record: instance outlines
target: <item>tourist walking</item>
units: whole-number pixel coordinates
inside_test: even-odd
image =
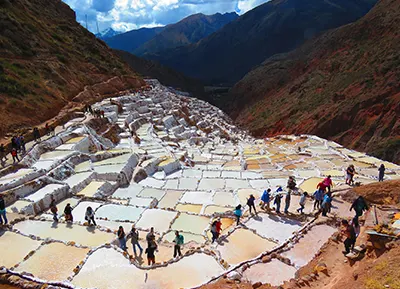
[[[289,213],[288,208],[289,210],[291,199],[291,191],[290,189],[286,192],[285,199],[285,206],[284,213],[287,214]]]
[[[251,215],[252,213],[252,209],[253,209],[255,214],[257,215],[257,213],[255,205],[255,199],[254,195],[251,194],[249,198],[247,200],[247,204],[249,207],[249,211]]]
[[[350,211],[354,209],[355,213],[356,213],[355,217],[358,220],[359,217],[363,215],[363,212],[368,210],[368,206],[365,200],[362,196],[360,196],[355,200],[354,200],[350,208]]]
[[[316,190],[313,195],[314,199],[314,210],[319,209],[321,208],[322,202],[324,197],[325,191],[320,188]],[[322,184],[322,183],[323,182],[319,183]]]
[[[346,238],[344,242],[345,251],[342,253],[346,255],[349,254],[351,250],[353,250],[356,240],[356,235],[354,229],[354,228],[352,225],[351,226],[347,220],[342,220],[342,227],[343,225],[342,231],[341,231],[345,238]]]
[[[51,196],[50,210],[53,215],[53,218],[54,222],[58,222],[58,211],[55,200],[53,196]]]
[[[328,189],[328,192],[331,192],[332,186],[333,188],[333,183],[331,179],[331,177],[329,174],[322,182],[324,186]]]
[[[119,228],[117,232],[118,242],[119,240],[120,248],[124,251],[128,250],[127,249],[126,244],[126,236],[124,230],[122,226],[119,226]]]
[[[148,244],[149,247],[151,244],[155,239],[154,229],[155,228],[151,227],[150,231],[146,236],[146,240]]]
[[[7,217],[6,216],[6,210],[4,198],[3,197],[1,193],[0,195],[0,225],[7,225],[8,223]]]
[[[327,193],[326,193],[323,199],[322,206],[321,204],[322,210],[322,216],[327,216],[327,213],[330,212],[331,207],[332,197],[330,192],[329,192]]]
[[[178,256],[182,256],[181,249],[181,247],[184,243],[184,238],[177,230],[175,233],[175,238],[173,242],[175,243],[174,248],[174,253],[173,257],[176,258]]]
[[[271,190],[270,188],[266,190],[265,189],[261,197],[262,204],[260,208],[264,210],[266,205],[267,212],[268,211],[270,210],[270,200],[271,196],[270,195]]]
[[[381,164],[378,170],[379,172],[378,180],[379,182],[383,182],[384,178],[385,170],[385,168],[384,164]]]
[[[6,155],[8,154],[6,154],[6,150],[3,143],[2,145],[1,143],[0,148],[0,161],[7,161],[8,159]]]
[[[220,218],[219,218],[213,222],[211,226],[212,239],[212,243],[214,243],[214,241],[218,240],[218,239],[220,235],[222,224]]]
[[[20,141],[20,146],[22,154],[25,154],[26,152],[26,147],[25,140],[23,135],[22,135],[19,137]]]
[[[346,184],[351,185],[349,186],[354,185],[354,176],[356,172],[354,166],[355,165],[350,165],[346,170]]]
[[[36,127],[33,129],[33,137],[35,142],[39,142],[41,141],[41,137],[39,129]]]
[[[16,148],[12,148],[11,155],[12,155],[13,163],[19,162],[20,161],[18,157],[17,149]]]
[[[89,206],[86,211],[85,216],[86,221],[87,221],[89,226],[91,226],[91,222],[93,222],[94,227],[95,226],[97,225],[95,221],[95,214],[93,209]]]
[[[277,194],[275,197],[274,202],[276,213],[280,213],[280,210],[281,200],[283,196],[281,194]]]
[[[154,241],[147,245],[149,245],[145,252],[147,255],[148,265],[150,266],[155,264],[155,252],[157,249],[157,245]]]
[[[132,225],[132,228],[127,237],[128,238],[126,239],[131,238],[131,241],[133,249],[134,254],[137,255],[136,246],[138,247],[140,251],[140,256],[143,252],[143,250],[139,242],[139,233],[137,229],[136,230],[135,225]]]
[[[292,176],[290,176],[287,183],[287,187],[289,192],[295,191],[296,189],[296,185],[297,185],[294,177]]]
[[[68,203],[65,208],[64,211],[65,218],[66,222],[72,223],[73,222],[73,218],[72,211],[73,210],[70,204]]]
[[[308,195],[308,193],[306,192],[304,192],[301,197],[299,202],[300,208],[296,209],[298,210],[296,211],[300,213],[303,214],[303,211],[305,207],[306,199]]]
[[[243,213],[242,211],[242,207],[240,204],[235,208],[234,213],[235,217],[236,215],[237,221],[237,225],[241,224],[240,223],[240,219]]]

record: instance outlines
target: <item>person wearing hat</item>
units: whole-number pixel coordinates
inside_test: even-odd
[[[5,201],[4,200],[2,194],[0,194],[0,224],[2,225],[4,221],[5,226],[6,224],[7,226],[8,221],[6,215]]]
[[[137,229],[136,230],[135,225],[132,225],[132,228],[127,237],[127,238],[131,238],[131,242],[133,247],[134,254],[137,255],[136,246],[138,247],[140,251],[140,256],[143,252],[143,250],[139,242],[139,233]]]

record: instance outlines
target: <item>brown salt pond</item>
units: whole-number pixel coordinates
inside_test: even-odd
[[[26,255],[28,255],[30,251],[37,249],[40,245],[42,241],[37,241],[13,232],[5,231],[0,231],[0,246],[1,250],[0,259],[0,266],[4,266],[10,268],[22,261]],[[18,248],[18,250],[14,249],[8,249],[12,243],[13,248]]]
[[[282,254],[284,256],[290,259],[292,264],[297,268],[299,268],[305,265],[312,260],[321,247],[323,246],[337,229],[334,228],[327,225],[318,225],[313,227],[290,249]]]
[[[61,243],[52,243],[41,247],[37,252],[28,259],[20,264],[20,265],[16,270],[20,272],[28,272],[41,279],[53,281],[63,281],[73,274],[73,269],[82,261],[83,261],[90,249],[77,248],[72,246],[67,246]]]
[[[264,284],[268,283],[273,286],[277,286],[281,285],[285,281],[292,279],[290,278],[295,278],[295,274],[297,270],[295,267],[286,264],[276,259],[272,259],[269,263],[258,263],[252,266],[244,272],[243,277],[245,279],[253,284],[257,282],[260,282]]]
[[[237,229],[224,241],[219,245],[217,247],[221,254],[221,256],[227,263],[231,265],[235,265],[244,261],[255,258],[263,252],[268,251],[275,247],[276,243],[272,242],[261,237],[253,233],[252,231],[244,229]]]
[[[59,223],[57,224],[52,222],[42,221],[29,220],[27,221],[20,222],[14,225],[14,229],[16,229],[24,233],[24,234],[37,236],[43,239],[50,238],[55,240],[59,240],[65,242],[73,241],[79,244],[87,246],[96,247],[100,245],[105,243],[110,242],[115,238],[113,234],[104,232],[94,228],[95,227],[87,227],[74,224],[70,225],[65,223]]]

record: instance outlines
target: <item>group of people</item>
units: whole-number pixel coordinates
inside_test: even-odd
[[[355,184],[354,179],[354,175],[357,173],[354,166],[352,164],[348,166],[346,170],[346,181],[345,183],[351,186],[352,186]],[[383,182],[385,174],[385,171],[386,169],[384,164],[381,164],[378,169],[378,180],[379,182]]]
[[[25,140],[23,135],[18,135],[20,136],[13,136],[11,140],[11,150],[10,152],[13,160],[13,164],[20,161],[18,154],[22,154],[22,155],[26,153],[26,147]],[[0,161],[3,163],[8,160],[6,147],[2,143],[0,146]]]
[[[125,232],[123,226],[119,226],[117,233],[117,237],[119,242],[120,248],[125,251],[127,251],[126,241],[130,239],[135,256],[137,256],[137,251],[136,246],[140,251],[140,256],[144,252],[139,242],[139,232],[133,224],[131,230],[127,235]],[[151,227],[150,232],[146,236],[147,247],[145,251],[147,257],[148,265],[151,266],[155,264],[156,260],[155,253],[158,252],[158,246],[156,240],[155,232],[153,227]],[[181,248],[184,243],[184,237],[176,230],[174,241],[173,239],[174,245],[174,250],[173,257],[176,258],[182,256]]]

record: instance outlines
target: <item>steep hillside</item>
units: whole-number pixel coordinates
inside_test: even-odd
[[[137,72],[144,77],[148,77],[157,79],[164,85],[173,87],[182,91],[189,92],[195,97],[205,99],[204,87],[200,81],[190,78],[186,76],[181,73],[177,72],[172,69],[162,65],[154,61],[143,59],[125,51],[115,50],[115,53],[121,57],[126,63],[130,65],[133,70]]]
[[[354,21],[365,15],[378,0],[332,0],[328,1],[314,0],[272,0],[248,12],[210,36],[195,44],[170,50],[157,54],[145,56],[182,72],[189,76],[203,80],[210,84],[233,84],[239,80],[255,66],[274,54],[287,52],[303,44],[305,40],[312,38],[322,31],[340,26]]]
[[[213,15],[195,14],[188,17],[175,24],[169,25],[163,31],[147,42],[135,50],[133,52],[137,55],[151,54],[160,52],[164,50],[194,43],[204,38],[223,27],[223,26],[239,17],[235,12],[222,14],[218,13]]]
[[[98,84],[95,89],[96,93],[109,95],[125,89],[143,86],[143,81],[102,42],[75,21],[75,13],[65,4],[59,0],[0,0],[0,136],[13,129],[22,129],[42,122],[56,115],[60,110],[64,106],[87,86]]]
[[[347,146],[363,150],[384,159],[400,162],[400,0],[381,0],[373,10],[357,22],[329,32],[288,54],[271,58],[247,75],[232,89],[230,101],[233,105],[227,108],[239,123],[250,129],[255,135],[262,136],[286,133],[309,133],[332,139]]]
[[[122,50],[130,52],[134,51],[134,50],[151,39],[156,35],[165,29],[165,27],[157,27],[153,28],[143,28],[136,30],[129,31],[109,38],[104,39],[108,46],[114,49]]]

